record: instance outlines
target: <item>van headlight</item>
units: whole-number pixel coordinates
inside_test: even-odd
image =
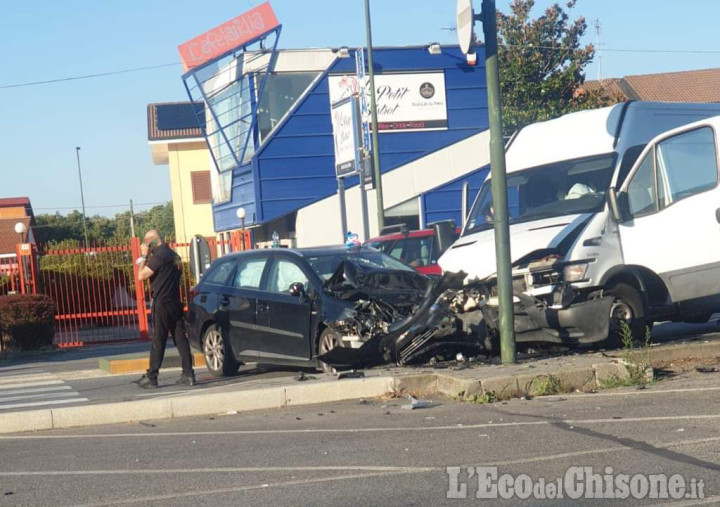
[[[585,279],[585,277],[588,267],[588,263],[578,263],[565,266],[563,270],[563,277],[565,282],[578,282]]]

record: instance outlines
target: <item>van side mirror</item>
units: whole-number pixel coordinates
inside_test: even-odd
[[[632,214],[629,201],[629,195],[625,192],[620,192],[617,196],[617,202],[620,220],[620,222],[624,222],[632,219]]]
[[[630,210],[628,196],[625,192],[619,192],[612,186],[607,193],[607,202],[612,217],[615,222],[621,223],[629,219],[631,215]]]
[[[452,245],[454,241],[455,225],[452,220],[444,220],[432,224],[437,239],[438,251],[443,252]]]

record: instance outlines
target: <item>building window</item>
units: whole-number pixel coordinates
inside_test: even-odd
[[[212,196],[210,176],[210,171],[193,171],[191,174],[191,180],[193,200],[193,204],[207,204],[212,202]]]
[[[293,72],[291,73],[270,73],[267,78],[263,92],[258,105],[258,123],[261,143],[265,139],[310,85],[319,73],[311,72]],[[257,76],[257,85],[258,89],[261,76]]]

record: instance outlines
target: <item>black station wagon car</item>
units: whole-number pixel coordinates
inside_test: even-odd
[[[188,336],[192,346],[203,353],[209,370],[216,376],[233,375],[244,361],[283,365],[318,366],[330,372],[332,367],[317,357],[337,348],[359,349],[370,340],[390,332],[393,324],[412,315],[428,296],[432,285],[429,279],[398,260],[370,247],[341,247],[308,249],[266,249],[230,254],[215,260],[198,285],[191,290],[187,323]],[[335,364],[344,362],[339,357]]]

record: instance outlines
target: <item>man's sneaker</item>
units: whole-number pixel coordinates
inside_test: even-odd
[[[158,387],[158,382],[156,377],[150,377],[146,374],[141,377],[141,378],[134,382],[140,387],[144,389],[152,389]]]
[[[180,378],[176,381],[176,384],[181,385],[195,386],[196,384],[196,380],[194,374],[187,375],[183,374],[182,374]]]

